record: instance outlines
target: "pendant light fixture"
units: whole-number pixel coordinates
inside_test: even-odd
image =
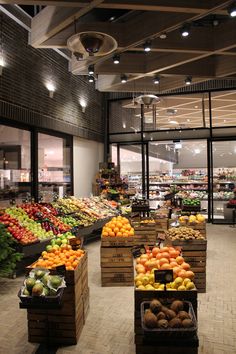
[[[113,56],[113,63],[115,64],[119,64],[120,62],[120,55],[117,54]]]
[[[137,103],[142,104],[147,107],[149,107],[151,105],[156,104],[160,102],[160,98],[155,95],[151,94],[145,94],[140,96],[135,99]]]
[[[88,73],[89,75],[93,75],[94,73],[94,65],[89,65],[88,69]]]
[[[151,51],[151,42],[152,41],[148,40],[144,43],[143,47],[145,52],[147,53]]]
[[[236,2],[234,2],[228,9],[228,13],[230,16],[231,17],[236,17]]]

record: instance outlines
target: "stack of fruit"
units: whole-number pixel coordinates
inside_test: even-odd
[[[134,229],[132,228],[128,219],[124,217],[120,216],[116,217],[113,217],[110,222],[106,223],[102,231],[102,237],[127,237],[134,236]]]
[[[190,265],[184,261],[184,257],[180,256],[180,251],[173,247],[166,247],[160,248],[155,246],[152,250],[148,250],[138,258],[136,260],[136,265],[135,267],[137,274],[135,278],[135,284],[137,289],[142,290],[164,290],[164,284],[156,283],[154,275],[155,270],[169,270],[173,269],[174,281],[166,285],[167,290],[177,290],[181,291],[188,290],[192,290],[196,288],[193,282],[194,277],[194,273],[190,269]]]
[[[29,276],[25,279],[24,284],[24,285],[21,290],[21,296],[31,296],[35,297],[42,296],[55,296],[60,288],[65,287],[65,282],[63,277],[56,275],[50,275],[49,271],[47,269],[39,268],[40,269],[35,269],[30,272]]]
[[[196,207],[201,205],[201,204],[200,200],[196,198],[194,199],[188,198],[184,198],[182,202],[184,206],[189,206],[193,207],[192,206]]]
[[[191,228],[185,227],[173,228],[175,227],[171,228],[167,231],[166,232],[166,238],[172,241],[177,240],[183,240],[181,241],[190,240],[205,240],[205,238],[198,230],[194,230]]]
[[[163,330],[169,328],[191,328],[196,327],[196,320],[192,310],[191,304],[178,300],[173,300],[170,304],[164,303],[163,305],[163,301],[155,299],[151,301],[148,309],[146,309],[143,318],[143,323],[147,329],[151,329],[158,328]]]
[[[53,269],[61,265],[65,265],[67,271],[68,270],[73,270],[77,267],[85,253],[86,252],[80,249],[76,250],[72,250],[71,246],[63,243],[61,246],[57,245],[52,246],[46,249],[49,251],[43,251],[40,258],[31,266],[33,267],[31,268],[42,267],[49,269]]]
[[[204,224],[205,222],[205,216],[201,214],[197,214],[197,215],[184,216],[180,216],[179,219],[179,223],[182,225],[189,225]]]

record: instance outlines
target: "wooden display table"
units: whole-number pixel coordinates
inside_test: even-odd
[[[106,237],[102,238],[101,243],[101,280],[102,286],[133,286],[134,282],[134,277],[133,258],[132,254],[131,249],[134,243],[134,236],[130,237]]]
[[[86,252],[78,266],[74,271],[66,271],[65,275],[66,287],[63,296],[63,306],[59,309],[46,310],[42,309],[27,309],[28,329],[28,338],[29,342],[53,344],[67,344],[72,345],[77,343],[83,328],[89,307],[88,269],[87,266],[87,254]]]

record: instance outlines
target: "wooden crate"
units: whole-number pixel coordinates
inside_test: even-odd
[[[102,285],[103,287],[110,286],[134,286],[134,271],[133,266],[131,267],[110,268],[102,267],[101,270],[101,279]]]
[[[88,261],[87,254],[82,263],[81,277],[82,289],[82,293],[88,289]]]
[[[133,236],[131,237],[102,237],[101,240],[101,246],[104,247],[132,247],[134,244],[134,238]]]
[[[130,247],[101,247],[101,267],[111,267],[109,268],[116,267],[132,267],[133,265],[133,259]]]
[[[28,338],[29,342],[56,344],[76,344],[82,331],[84,322],[83,311],[83,303],[80,289],[78,294],[76,287],[73,293],[71,288],[74,286],[70,286],[65,289],[65,293],[63,296],[63,305],[61,309],[53,310],[45,310],[29,309],[27,310],[28,326]]]
[[[159,232],[164,231],[168,229],[168,218],[155,218],[156,227],[156,231]]]
[[[135,309],[134,328],[135,334],[136,354],[141,354],[197,354],[198,341],[197,337],[193,339],[184,341],[182,337],[181,340],[175,340],[171,339],[170,341],[164,340],[159,337],[155,338],[152,336],[151,338],[147,338],[144,334],[141,323],[141,303],[144,301],[150,301],[155,298],[158,299],[178,299],[184,301],[189,301],[192,303],[193,307],[196,317],[197,317],[197,290],[189,291],[145,291],[136,289],[134,293],[135,301],[134,300]]]
[[[154,246],[156,244],[157,240],[157,235],[156,231],[154,232],[145,232],[135,231],[134,240],[134,244],[136,245],[140,245],[144,244],[145,245]]]
[[[86,290],[85,288],[82,296],[83,306],[83,318],[84,324],[88,315],[89,309],[89,294],[90,292],[88,287]]]
[[[196,240],[180,241],[176,240],[171,242],[174,247],[180,247],[182,251],[182,254],[186,262],[190,264],[192,270],[195,274],[194,282],[199,292],[206,292],[206,270],[207,248],[207,240]]]

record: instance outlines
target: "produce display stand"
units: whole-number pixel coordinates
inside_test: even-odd
[[[206,222],[202,222],[204,223],[196,223],[188,224],[180,223],[179,226],[182,227],[193,228],[191,229],[197,230],[204,236],[206,237]]]
[[[28,342],[43,343],[51,345],[54,344],[63,344],[72,345],[77,343],[83,328],[88,311],[89,305],[89,291],[87,277],[88,279],[87,258],[87,254],[86,252],[78,266],[74,271],[65,271],[65,276],[66,286],[62,298],[63,304],[60,309],[49,309],[45,310],[41,309],[27,309],[28,329]],[[30,270],[32,266],[28,266],[28,270]]]
[[[41,241],[36,243],[25,245],[17,244],[16,249],[17,247],[17,252],[22,253],[24,258],[39,254],[43,251],[44,251],[47,245],[50,244],[51,239],[44,239],[46,240],[41,240]]]
[[[180,247],[182,251],[182,254],[186,262],[190,264],[191,268],[195,275],[194,282],[197,288],[198,292],[202,293],[206,293],[206,269],[207,247],[207,240],[188,240],[184,241],[178,240],[170,241],[174,247]]]
[[[132,254],[131,249],[134,243],[134,236],[130,237],[106,237],[102,238],[101,243],[101,282],[102,286],[133,286],[134,282],[134,277],[133,258]]]
[[[197,319],[197,290],[185,291],[156,291],[138,290],[136,289],[134,293],[135,314],[134,323],[135,336],[136,354],[198,354],[198,348],[199,343],[197,335],[192,338],[184,338],[182,335],[180,339],[171,339],[167,340],[160,337],[155,338],[146,336],[143,330],[141,322],[141,303],[144,301],[150,301],[154,299],[176,299],[183,300],[191,302]]]

